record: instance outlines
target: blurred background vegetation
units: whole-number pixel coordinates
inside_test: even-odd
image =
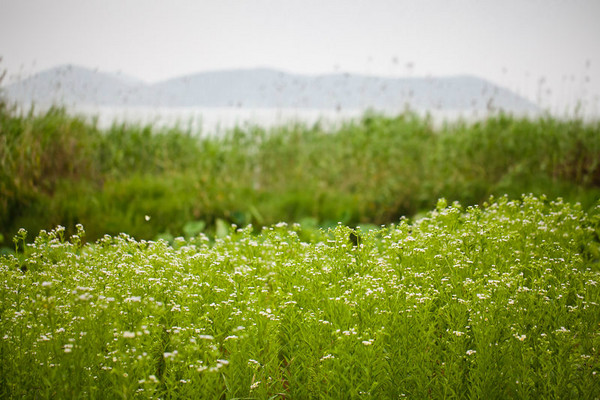
[[[481,203],[493,195],[516,197],[528,193],[579,202],[586,208],[593,206],[600,197],[600,122],[586,123],[576,119],[566,121],[547,117],[531,120],[499,115],[476,123],[456,122],[435,128],[431,120],[407,112],[392,118],[368,112],[358,121],[348,122],[334,129],[325,129],[319,124],[311,125],[293,124],[267,130],[256,127],[235,128],[220,136],[200,137],[184,130],[120,124],[103,131],[83,118],[68,115],[63,109],[54,108],[42,114],[17,112],[6,104],[0,104],[0,207],[1,247],[11,247],[13,234],[22,226],[34,235],[41,229],[50,229],[59,224],[73,232],[77,223],[85,225],[88,241],[106,234],[127,233],[139,239],[194,235],[202,231],[212,234],[228,224],[263,226],[281,221],[299,222],[307,226],[326,226],[341,222],[348,225],[383,224],[433,208],[440,197],[470,205]]]

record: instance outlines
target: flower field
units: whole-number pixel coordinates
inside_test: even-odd
[[[79,226],[75,235],[66,238],[65,227],[41,233],[29,244],[22,230],[15,239],[18,252],[0,256],[0,398],[221,398],[225,399],[388,398],[569,398],[600,399],[600,207],[586,211],[570,203],[527,196],[518,201],[503,197],[469,208],[439,200],[437,208],[419,219],[404,219],[377,229],[352,229],[342,224],[328,230],[309,230],[299,225],[281,223],[254,233],[252,227],[232,227],[227,234],[212,240],[203,234],[173,242],[137,240],[123,234],[85,243],[83,227]]]

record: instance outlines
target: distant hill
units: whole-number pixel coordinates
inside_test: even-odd
[[[132,78],[122,77],[118,74],[104,73],[85,68],[68,65],[46,70],[4,88],[4,95],[9,99],[21,104],[29,104],[33,102],[44,105],[57,104],[78,104],[111,105],[121,104],[126,101],[129,94],[133,92],[137,94],[146,86],[141,82],[136,82]]]
[[[11,101],[24,105],[35,103],[39,105],[61,104],[67,106],[74,105],[117,106],[204,107],[291,108],[324,109],[364,109],[397,110],[409,107],[416,110],[503,110],[509,112],[532,112],[538,110],[535,105],[517,94],[479,78],[470,75],[432,78],[389,78],[350,74],[335,74],[312,76],[291,74],[269,69],[247,69],[206,72],[183,76],[151,84],[117,74],[100,72],[77,66],[61,66],[41,72],[19,82],[3,87],[3,95]]]

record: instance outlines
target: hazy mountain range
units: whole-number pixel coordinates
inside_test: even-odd
[[[350,74],[333,74],[314,76],[292,74],[270,69],[246,69],[205,72],[183,76],[151,84],[121,74],[100,72],[81,67],[68,65],[49,69],[2,88],[2,93],[8,100],[24,105],[34,103],[38,105],[61,104],[68,107],[73,105],[114,106],[199,107],[290,108],[323,109],[364,109],[401,110],[407,107],[418,110],[503,110],[509,112],[533,112],[539,110],[533,103],[510,91],[474,76],[459,76],[428,78],[389,78]]]

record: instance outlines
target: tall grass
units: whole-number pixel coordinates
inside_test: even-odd
[[[552,198],[559,196],[591,206],[600,195],[600,123],[585,124],[577,120],[562,121],[548,117],[533,120],[519,119],[501,115],[473,124],[455,123],[434,129],[430,120],[411,114],[389,117],[368,113],[359,121],[348,123],[330,132],[317,125],[308,126],[295,124],[266,130],[259,127],[235,128],[218,137],[196,137],[190,132],[173,129],[158,130],[151,126],[117,125],[102,131],[81,118],[70,116],[62,109],[52,109],[44,114],[18,114],[5,105],[0,112],[0,223],[5,242],[21,227],[34,232],[61,224],[72,233],[77,222],[85,225],[90,239],[124,231],[137,238],[153,238],[165,233],[176,236],[188,231],[191,223],[215,233],[218,224],[253,224],[257,227],[283,221],[297,221],[312,225],[331,226],[340,221],[346,224],[379,224],[397,221],[403,215],[413,215],[434,206],[437,198],[442,197],[468,205],[479,204],[491,195],[507,194],[516,198],[523,193],[546,194]]]

